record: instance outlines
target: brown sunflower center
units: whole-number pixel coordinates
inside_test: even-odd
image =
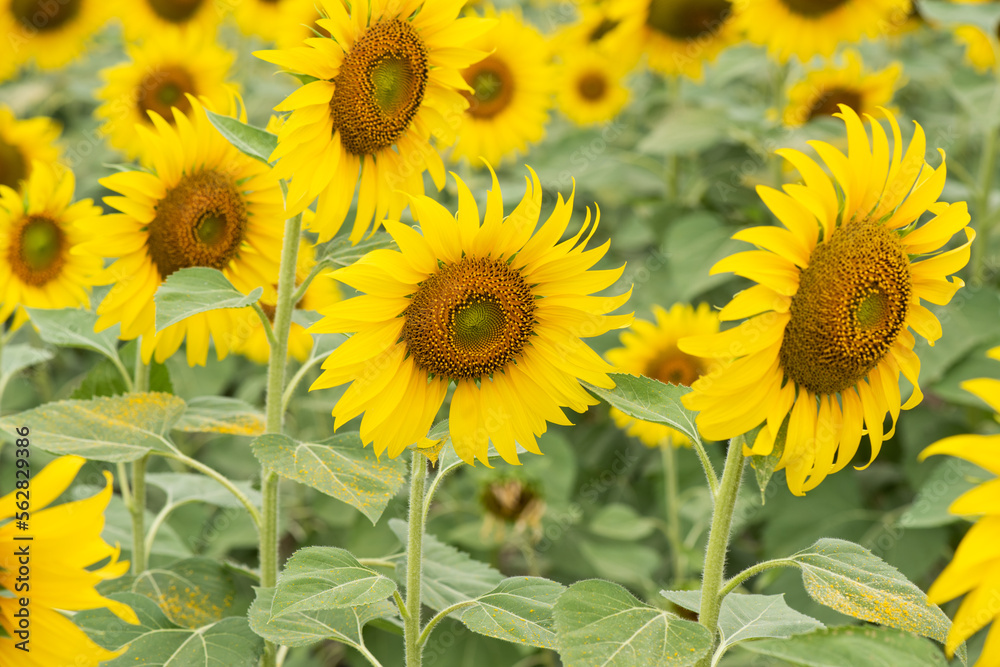
[[[238,253],[246,234],[247,213],[243,198],[231,179],[210,169],[190,175],[183,176],[178,184],[169,190],[156,207],[156,216],[148,227],[147,249],[161,276],[165,278],[177,270],[197,266],[223,270]]]
[[[673,348],[658,356],[649,363],[644,371],[644,375],[671,384],[689,386],[704,373],[704,367],[700,359]]]
[[[604,98],[607,90],[607,81],[604,75],[599,72],[586,72],[578,81],[578,90],[580,94],[585,100],[592,101],[598,101]]]
[[[465,258],[457,263],[445,266],[421,284],[403,315],[405,319],[402,332],[408,350],[420,368],[435,375],[455,379],[484,377],[501,370],[518,356],[533,331],[535,303],[531,291],[519,272],[512,269],[504,262],[486,258],[473,259]]]
[[[330,105],[334,127],[340,130],[344,149],[355,155],[369,155],[392,144],[405,132],[422,103],[428,79],[428,65],[427,48],[418,33],[407,21],[392,19],[371,26],[349,51],[335,80],[336,88]]]
[[[196,95],[197,93],[193,76],[187,69],[177,66],[167,66],[149,74],[140,82],[138,105],[141,116],[147,123],[151,123],[146,112],[154,111],[169,122],[173,123],[172,106],[186,114],[191,110],[191,105],[185,93]]]
[[[166,21],[174,23],[184,23],[190,20],[199,9],[205,0],[148,0],[151,8],[159,17]]]
[[[833,233],[828,241],[817,246],[809,258],[809,266],[802,271],[799,288],[791,303],[790,316],[780,351],[780,360],[787,377],[809,390],[821,394],[831,394],[843,391],[865,377],[884,357],[904,327],[911,290],[909,262],[898,234],[868,219],[844,224]]]
[[[10,7],[12,16],[24,25],[44,32],[56,30],[74,19],[80,12],[82,0],[11,0]]]
[[[476,118],[488,119],[494,117],[508,107],[513,97],[515,85],[512,73],[506,62],[492,54],[482,61],[474,64],[461,73],[474,92],[462,92],[469,102],[467,113]]]
[[[490,514],[502,520],[513,522],[520,518],[529,507],[539,502],[539,495],[532,487],[519,480],[513,479],[491,482],[484,488],[481,497],[481,502],[485,510]]]
[[[849,0],[781,0],[792,12],[803,16],[812,17],[818,17],[833,11],[845,4]]]
[[[0,136],[0,185],[4,185],[12,188],[17,189],[19,181],[27,177],[27,165],[20,148],[14,145],[9,144]]]
[[[687,41],[696,39],[715,30],[724,22],[731,12],[731,4],[729,0],[651,0],[645,24],[655,30],[677,40]]]
[[[839,113],[839,104],[843,104],[859,112],[862,105],[862,97],[858,91],[840,87],[836,87],[826,91],[813,102],[808,114],[808,120],[821,116],[831,116],[835,113]]]
[[[57,222],[47,217],[39,215],[31,215],[22,218],[14,224],[11,234],[11,242],[8,253],[8,262],[12,271],[22,282],[39,288],[58,276],[66,260],[66,235]]]

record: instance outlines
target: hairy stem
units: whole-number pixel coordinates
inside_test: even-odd
[[[421,589],[422,567],[422,547],[424,528],[424,519],[423,504],[427,471],[427,462],[423,454],[413,450],[411,462],[411,478],[406,563],[406,591],[404,624],[405,662],[406,667],[422,667],[422,647],[420,643],[421,627]]]

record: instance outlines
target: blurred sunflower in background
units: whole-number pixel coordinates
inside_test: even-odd
[[[62,67],[79,57],[86,48],[90,37],[102,27],[111,15],[108,10],[108,3],[100,0],[11,0],[0,4],[0,31],[6,47],[0,60],[0,81],[9,77],[18,66],[32,62],[42,69],[54,69]]]
[[[186,340],[188,365],[205,365],[210,339],[214,340],[218,358],[224,358],[238,339],[232,310],[216,310],[196,315],[156,332],[154,294],[165,279],[179,269],[199,266],[221,270],[235,287],[246,294],[261,285],[267,292],[277,281],[284,215],[280,185],[266,165],[241,153],[211,125],[200,103],[191,96],[189,116],[174,108],[172,125],[152,111],[153,127],[137,126],[137,131],[149,148],[147,155],[152,171],[120,172],[100,180],[101,184],[123,196],[104,197],[104,202],[122,213],[105,216],[91,231],[98,237],[86,245],[87,250],[117,260],[103,271],[98,284],[115,283],[98,308],[97,331],[121,323],[121,339],[129,340],[142,336],[141,353],[145,364],[154,356],[161,364]]]
[[[609,57],[613,57],[625,72],[635,66],[642,54],[642,44],[631,38],[637,28],[640,17],[628,14],[629,6],[620,2],[601,2],[578,4],[579,17],[577,21],[562,27],[552,38],[552,52],[558,54],[583,50],[596,50]]]
[[[29,319],[24,306],[35,308],[89,307],[89,288],[102,267],[100,255],[80,249],[92,238],[92,228],[100,228],[103,211],[89,199],[72,202],[75,185],[74,173],[61,165],[34,162],[30,176],[18,191],[0,184],[0,315],[0,322],[4,322],[14,313],[14,329]]]
[[[950,504],[949,511],[953,514],[978,518],[963,538],[950,562],[928,591],[928,602],[941,604],[960,596],[965,596],[953,620],[945,645],[948,656],[952,656],[961,644],[988,624],[993,623],[976,665],[1000,665],[1000,611],[995,604],[997,587],[1000,580],[1000,545],[996,538],[1000,528],[1000,480],[994,477],[983,482],[966,492]],[[995,476],[1000,475],[1000,435],[965,434],[948,437],[929,446],[919,455],[920,461],[929,456],[945,454],[966,460],[984,469]],[[996,413],[1000,413],[1000,380],[988,378],[963,381],[962,388],[980,398]],[[987,353],[991,359],[1000,359],[1000,348],[994,348]]]
[[[557,78],[559,82],[557,98],[561,112],[574,123],[585,126],[609,121],[616,117],[629,101],[629,91],[622,82],[626,72],[620,61],[604,54],[596,49],[581,48],[564,55],[560,73]]]
[[[704,360],[681,351],[678,347],[678,339],[689,336],[701,337],[716,334],[719,329],[719,316],[704,302],[696,308],[688,304],[677,303],[668,311],[658,305],[653,308],[655,322],[637,319],[620,337],[623,346],[608,350],[605,356],[618,372],[644,376],[675,385],[690,386],[706,372],[708,364]],[[617,425],[649,447],[665,445],[690,446],[691,442],[687,436],[665,425],[635,419],[612,407],[609,413]]]
[[[266,42],[275,43],[285,31],[297,27],[304,33],[294,41],[298,45],[303,39],[316,35],[304,34],[307,28],[301,23],[309,23],[306,19],[299,18],[303,13],[311,11],[315,18],[320,18],[314,7],[315,3],[310,0],[244,0],[233,7],[233,17],[242,34],[258,36]]]
[[[415,197],[410,208],[423,233],[396,221],[385,224],[401,250],[377,250],[332,274],[337,280],[366,293],[334,305],[310,331],[317,333],[354,333],[323,364],[324,371],[311,388],[319,389],[351,383],[334,407],[335,429],[364,412],[360,427],[361,440],[393,458],[426,435],[453,381],[455,385],[449,416],[451,442],[458,456],[471,465],[476,459],[488,464],[487,446],[492,443],[506,462],[518,464],[517,446],[539,455],[536,437],[546,431],[546,422],[569,424],[562,407],[582,412],[597,401],[580,386],[579,379],[604,388],[614,386],[607,374],[614,369],[582,341],[577,332],[584,330],[589,338],[629,324],[632,315],[606,315],[626,302],[631,292],[609,297],[590,296],[614,284],[625,269],[589,270],[605,255],[610,243],[585,251],[598,225],[589,215],[578,231],[560,243],[573,211],[573,195],[565,202],[560,195],[550,218],[538,226],[543,190],[534,172],[521,203],[505,218],[502,197],[495,175],[482,220],[472,192],[457,178],[459,205],[457,217],[429,197]]]
[[[53,665],[73,665],[77,667],[94,667],[121,654],[105,650],[93,642],[64,612],[105,608],[127,623],[138,624],[139,620],[129,605],[101,596],[96,589],[97,584],[127,574],[129,561],[118,561],[120,550],[108,544],[101,536],[105,523],[104,513],[112,497],[113,481],[110,472],[104,472],[105,487],[94,496],[50,507],[68,488],[86,460],[77,456],[64,456],[55,459],[31,477],[31,566],[33,575],[28,592],[0,596],[0,658],[1,664],[29,667],[47,667]],[[14,591],[18,569],[17,540],[14,520],[15,495],[13,491],[0,499],[0,590]],[[13,614],[19,609],[18,598],[23,595],[30,599],[31,636],[30,653],[16,648],[18,621]]]
[[[258,51],[255,55],[290,72],[316,78],[287,97],[275,110],[292,112],[280,130],[271,161],[277,160],[276,176],[290,180],[287,200],[290,214],[302,211],[318,197],[314,228],[321,243],[336,234],[345,219],[357,188],[358,204],[350,239],[357,243],[374,220],[376,226],[388,216],[396,219],[406,206],[406,193],[423,194],[423,173],[429,170],[438,188],[444,186],[445,172],[442,160],[430,141],[432,133],[452,139],[449,121],[469,104],[459,92],[467,87],[458,72],[487,55],[469,45],[495,22],[471,17],[455,19],[462,5],[441,0],[407,0],[401,4],[384,0],[360,0],[347,10],[339,0],[320,0],[325,16],[317,24],[333,36],[308,38],[304,45],[280,50]]]
[[[757,192],[784,227],[745,228],[732,237],[758,245],[760,249],[737,253],[717,262],[709,273],[732,272],[759,283],[735,296],[719,315],[723,322],[747,318],[741,325],[715,335],[682,339],[678,346],[686,353],[709,359],[737,358],[695,381],[683,404],[700,412],[696,422],[707,439],[724,441],[763,425],[748,454],[771,455],[787,420],[787,433],[777,468],[785,468],[789,490],[797,495],[816,487],[826,476],[845,467],[857,452],[864,427],[871,443],[870,463],[877,457],[883,440],[892,436],[901,406],[899,372],[915,387],[903,410],[914,406],[923,398],[918,385],[920,361],[914,351],[913,330],[933,344],[942,334],[940,322],[920,301],[944,305],[964,283],[952,275],[967,264],[974,234],[965,202],[950,204],[938,201],[947,175],[942,151],[942,164],[935,170],[925,163],[926,139],[919,123],[904,156],[899,126],[892,114],[885,112],[894,133],[892,151],[883,127],[873,118],[871,144],[861,120],[849,107],[841,106],[849,148],[847,156],[826,142],[809,142],[832,172],[832,177],[807,155],[787,148],[777,152],[797,168],[806,184],[786,185],[783,192],[760,185]],[[943,250],[958,231],[964,231],[966,241],[954,250]],[[887,412],[893,420],[888,434],[883,427]],[[920,226],[917,222],[929,212],[933,217]]]
[[[172,107],[188,115],[192,108],[187,96],[201,97],[217,108],[224,108],[235,92],[235,87],[225,82],[233,60],[233,54],[200,35],[196,30],[179,35],[162,33],[151,36],[140,45],[127,46],[129,61],[104,70],[100,73],[107,83],[95,96],[104,103],[95,110],[95,117],[104,121],[100,129],[111,145],[121,151],[130,159],[137,159],[148,147],[134,128],[138,124],[153,126],[148,112],[152,111],[169,122],[173,120]]]
[[[60,134],[61,128],[57,122],[47,117],[41,117],[18,119],[6,105],[0,104],[0,185],[19,190],[21,181],[30,177],[33,163],[38,162],[48,164],[60,160],[61,152],[56,142]]]
[[[555,73],[546,41],[537,29],[525,23],[510,11],[499,14],[497,27],[469,45],[490,55],[460,72],[471,91],[463,93],[469,103],[462,116],[451,158],[456,161],[464,157],[475,167],[482,167],[481,157],[491,164],[498,164],[528,150],[528,145],[543,139],[551,105]]]
[[[827,66],[809,71],[803,79],[792,85],[788,91],[788,104],[784,111],[783,118],[785,125],[800,126],[815,118],[834,115],[842,103],[861,115],[876,113],[879,107],[888,106],[896,92],[905,82],[902,76],[902,66],[894,62],[884,69],[869,73],[865,69],[860,56],[855,50],[844,50],[842,67]]]
[[[997,30],[992,36],[977,26],[971,25],[964,25],[955,27],[954,32],[956,40],[965,46],[965,61],[980,72],[985,72],[993,69],[997,62],[997,50],[1000,46],[997,40]]]
[[[330,33],[316,22],[325,17],[320,10],[321,5],[315,0],[282,0],[281,4],[282,10],[273,29],[274,33],[274,41],[278,49],[289,49],[303,46],[305,40],[316,37],[331,37]]]
[[[865,36],[873,37],[896,31],[909,20],[912,7],[911,0],[742,0],[734,4],[737,10],[734,21],[752,42],[766,46],[769,54],[780,62],[787,62],[793,55],[806,62],[816,55],[831,57],[842,42],[856,42]]]
[[[176,36],[178,32],[193,30],[203,35],[214,35],[227,5],[210,0],[117,0],[115,15],[120,17],[124,25],[125,38],[130,41],[143,41],[151,35],[160,35],[166,33]]]

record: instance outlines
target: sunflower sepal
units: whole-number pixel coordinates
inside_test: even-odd
[[[787,433],[787,418],[778,430],[777,436],[773,438],[773,444],[767,443],[772,447],[768,453],[755,453],[754,449],[759,449],[757,443],[767,441],[771,438],[766,424],[760,426],[749,433],[744,439],[744,455],[749,457],[761,495],[761,505],[766,504],[767,490],[770,481],[783,455]]]
[[[278,136],[263,129],[255,127],[232,117],[216,113],[206,108],[205,112],[212,125],[236,148],[246,155],[267,164],[271,164],[269,158],[277,147]]]
[[[240,292],[220,270],[203,267],[191,267],[175,271],[162,283],[155,293],[156,315],[156,331],[159,332],[196,314],[218,309],[235,309],[250,306],[258,301],[264,292],[263,287],[257,287],[247,294]]]

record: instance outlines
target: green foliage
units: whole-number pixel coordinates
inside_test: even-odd
[[[97,315],[87,310],[75,309],[41,309],[27,308],[28,312],[43,341],[57,346],[87,349],[95,351],[115,362],[119,361],[117,346],[119,327],[115,325],[99,333],[94,330],[98,319]]]
[[[2,364],[0,368],[0,377],[9,378],[24,369],[46,362],[56,356],[53,352],[44,348],[35,347],[25,344],[7,346],[3,351]]]
[[[289,613],[278,618],[271,617],[270,611],[274,595],[274,589],[257,588],[257,596],[249,612],[250,626],[256,634],[277,644],[292,646],[307,646],[323,640],[334,640],[356,648],[364,647],[362,631],[365,625],[376,619],[390,618],[396,614],[395,606],[385,601],[360,606]]]
[[[352,265],[365,255],[373,250],[390,248],[395,249],[396,245],[390,234],[383,231],[377,231],[353,245],[347,238],[336,238],[328,242],[319,248],[317,252],[317,261],[326,263],[334,267],[344,267]]]
[[[175,562],[165,567],[150,568],[131,580],[130,590],[153,600],[171,622],[181,627],[196,629],[232,616],[244,616],[249,604],[249,592],[245,577],[230,566],[208,558],[194,557]]]
[[[389,598],[396,589],[395,582],[373,570],[360,564],[355,557],[343,549],[328,547],[311,547],[297,551],[285,565],[274,594],[269,613],[272,619],[298,612],[361,606],[375,603]]]
[[[195,314],[217,309],[243,308],[257,302],[263,292],[263,287],[257,287],[245,296],[236,289],[220,270],[201,267],[179,269],[171,274],[158,289],[155,296],[156,312],[156,330],[160,331]]]
[[[458,617],[467,627],[477,633],[518,644],[526,644],[542,648],[556,649],[556,639],[553,615],[554,605],[565,589],[560,583],[537,577],[517,577],[504,580],[493,589],[475,598],[469,607],[464,609]]]
[[[895,629],[875,627],[840,626],[828,628],[782,640],[764,640],[745,643],[742,647],[753,652],[803,667],[855,667],[862,665],[873,667],[945,667],[948,663],[939,647],[927,640]]]
[[[216,481],[199,474],[187,473],[151,473],[146,476],[146,483],[163,490],[167,496],[166,506],[176,506],[190,502],[202,502],[219,507],[243,509],[243,505],[231,492]],[[234,482],[235,486],[256,506],[260,507],[261,501],[260,492],[252,487],[249,482]]]
[[[617,386],[609,390],[586,384],[588,390],[629,416],[651,422],[663,423],[682,432],[693,440],[701,440],[695,422],[696,413],[686,409],[681,402],[681,397],[690,392],[690,388],[682,386],[666,384],[654,379],[618,373],[609,375]]]
[[[256,408],[241,400],[228,397],[204,396],[189,399],[184,412],[178,421],[174,424],[174,428],[180,431],[255,436],[259,435],[265,430],[265,416]]]
[[[210,121],[229,142],[243,153],[264,163],[268,163],[271,154],[277,146],[277,136],[266,131],[252,126],[230,117],[206,110],[207,115]]]

